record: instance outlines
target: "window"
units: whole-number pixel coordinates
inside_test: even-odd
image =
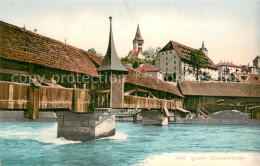
[[[168,71],[168,68],[166,68],[166,71]]]
[[[140,43],[138,43],[138,46],[142,46],[142,44]]]
[[[168,60],[168,57],[166,57],[166,60]]]
[[[166,64],[167,65],[168,65],[167,61]]]
[[[174,67],[174,70],[176,70],[176,67]]]
[[[176,64],[176,61],[174,61],[174,64]]]
[[[164,53],[161,54],[164,55]]]
[[[166,53],[167,55],[167,50]]]
[[[170,55],[172,53],[170,50]]]
[[[176,58],[175,54],[174,57],[175,58]]]

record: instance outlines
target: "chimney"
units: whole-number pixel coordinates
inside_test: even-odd
[[[233,64],[232,60],[231,63],[232,64]]]
[[[220,60],[220,64],[222,61],[223,60]]]
[[[37,31],[36,27],[34,30],[35,34]]]

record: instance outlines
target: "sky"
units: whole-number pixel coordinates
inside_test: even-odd
[[[227,1],[221,0],[215,1],[211,0],[203,1],[194,0],[164,1],[155,0],[151,1],[129,1],[123,0],[99,1],[74,1],[70,0],[64,1],[36,0],[32,1],[16,0],[0,0],[0,20],[21,27],[25,25],[26,29],[32,31],[36,28],[39,34],[64,42],[66,37],[67,44],[86,50],[93,48],[105,55],[108,43],[109,27],[109,16],[113,16],[113,31],[116,48],[119,57],[125,57],[133,47],[132,42],[136,32],[137,24],[140,24],[141,33],[144,40],[144,50],[150,47],[164,47],[171,40],[175,41],[194,48],[200,48],[202,41],[204,41],[210,57],[216,65],[220,60],[232,62],[238,65],[252,63],[253,59],[260,54],[260,1],[237,1],[239,0]]]

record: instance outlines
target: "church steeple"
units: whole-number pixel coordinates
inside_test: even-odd
[[[200,48],[200,52],[201,51],[206,55],[208,55],[208,49],[205,47],[204,42],[203,40],[202,43],[202,47]]]
[[[100,72],[103,71],[110,71],[123,72],[128,72],[128,70],[123,66],[118,57],[114,43],[112,27],[112,18],[111,16],[109,17],[110,21],[110,26],[109,41],[107,51],[103,61],[101,65],[101,66],[96,70]]]
[[[138,23],[136,34],[135,37],[133,41],[133,50],[138,51],[142,51],[142,48],[144,41],[141,35],[139,25]]]

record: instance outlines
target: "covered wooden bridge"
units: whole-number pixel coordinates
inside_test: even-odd
[[[101,108],[114,109],[126,109],[130,108],[148,110],[156,110],[161,116],[165,117],[169,116],[169,110],[174,110],[182,107],[183,96],[177,88],[173,85],[129,68],[125,68],[121,63],[117,55],[114,44],[111,19],[110,22],[110,31],[108,49],[105,58],[97,55],[55,40],[1,21],[0,28],[0,110],[24,110],[26,118],[39,119],[39,111],[46,111],[50,110],[61,111],[69,111],[77,113],[90,113]],[[107,79],[111,78],[114,80]]]

